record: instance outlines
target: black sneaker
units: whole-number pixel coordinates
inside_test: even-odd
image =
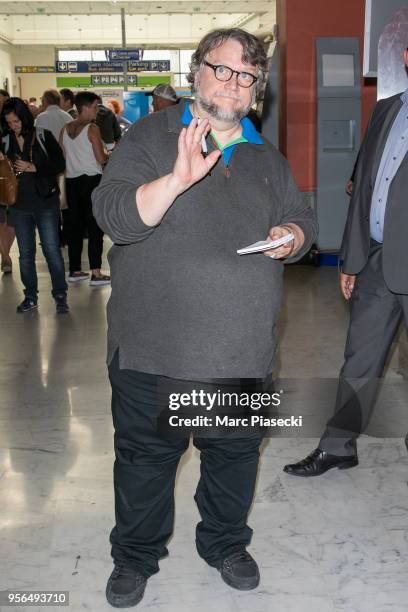
[[[114,607],[121,608],[125,608],[137,605],[142,600],[147,582],[147,578],[135,569],[120,566],[116,566],[108,580],[106,591],[106,597],[108,602]]]
[[[90,286],[102,286],[110,284],[111,280],[110,276],[108,275],[101,275],[97,276],[92,274],[90,282]]]
[[[250,554],[245,549],[231,554],[223,560],[219,569],[221,576],[225,583],[234,588],[240,590],[250,590],[255,588],[259,585],[260,579],[259,570],[257,564]]]
[[[64,314],[69,312],[69,307],[67,303],[67,298],[65,294],[60,294],[62,295],[57,295],[55,298],[56,310],[57,314]]]
[[[73,283],[78,282],[89,279],[89,273],[88,273],[81,271],[75,271],[77,272],[70,273],[68,277],[68,282]]]
[[[37,301],[35,301],[31,299],[26,297],[17,307],[16,309],[18,313],[24,313],[33,310],[37,309],[38,307]]]

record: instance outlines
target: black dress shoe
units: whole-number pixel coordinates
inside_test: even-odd
[[[257,564],[250,554],[245,549],[231,554],[223,560],[219,569],[222,579],[230,586],[239,590],[250,590],[255,588],[259,585],[260,579],[259,570]]]
[[[284,466],[283,471],[289,474],[303,477],[318,476],[333,468],[337,467],[339,469],[348,469],[358,465],[358,458],[356,455],[346,456],[342,456],[332,455],[318,448],[317,448],[304,459],[294,464],[288,464]]]
[[[115,566],[114,570],[109,578],[106,589],[106,596],[107,600],[113,607],[124,608],[135,606],[142,600],[147,582],[147,578],[135,569],[119,566]]]

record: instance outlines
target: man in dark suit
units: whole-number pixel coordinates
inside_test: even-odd
[[[283,467],[285,472],[299,476],[317,476],[332,468],[347,469],[358,464],[356,438],[367,426],[374,404],[379,382],[390,347],[402,318],[408,328],[408,267],[407,262],[408,220],[408,89],[403,93],[379,101],[375,107],[360,150],[350,205],[340,255],[343,261],[340,284],[343,297],[350,302],[350,321],[345,350],[345,362],[341,370],[334,415],[328,423],[317,448],[303,460]],[[408,69],[408,47],[404,53],[405,64]]]

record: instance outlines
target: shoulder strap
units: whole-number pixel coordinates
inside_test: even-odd
[[[4,147],[3,150],[4,154],[7,154],[8,151],[10,146],[10,136],[11,135],[7,134],[6,135],[2,137],[3,147]]]
[[[36,127],[35,131],[37,140],[39,143],[45,155],[48,157],[48,153],[45,146],[45,138],[44,129],[42,128],[38,128]]]

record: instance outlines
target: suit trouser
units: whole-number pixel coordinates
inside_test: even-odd
[[[115,458],[114,470],[115,514],[116,524],[111,533],[112,556],[116,564],[123,564],[136,569],[148,577],[159,571],[158,560],[168,554],[166,544],[172,534],[174,519],[174,492],[176,473],[180,458],[189,446],[189,438],[174,440],[164,439],[157,434],[157,417],[162,408],[157,403],[158,376],[119,368],[118,351],[109,366],[109,376],[112,388],[112,412],[114,428]],[[251,540],[252,530],[247,524],[247,518],[254,494],[259,458],[260,437],[246,439],[194,438],[194,444],[201,452],[201,476],[196,490],[195,499],[202,519],[196,527],[196,546],[199,554],[208,564],[217,567],[226,555],[245,548]]]
[[[357,278],[350,302],[350,320],[345,350],[345,361],[340,373],[334,416],[329,421],[319,444],[320,449],[332,454],[345,456],[356,454],[356,439],[367,427],[374,407],[380,381],[388,354],[402,317],[408,329],[408,295],[396,294],[391,292],[385,283],[382,268],[382,244],[372,241],[368,262]]]

